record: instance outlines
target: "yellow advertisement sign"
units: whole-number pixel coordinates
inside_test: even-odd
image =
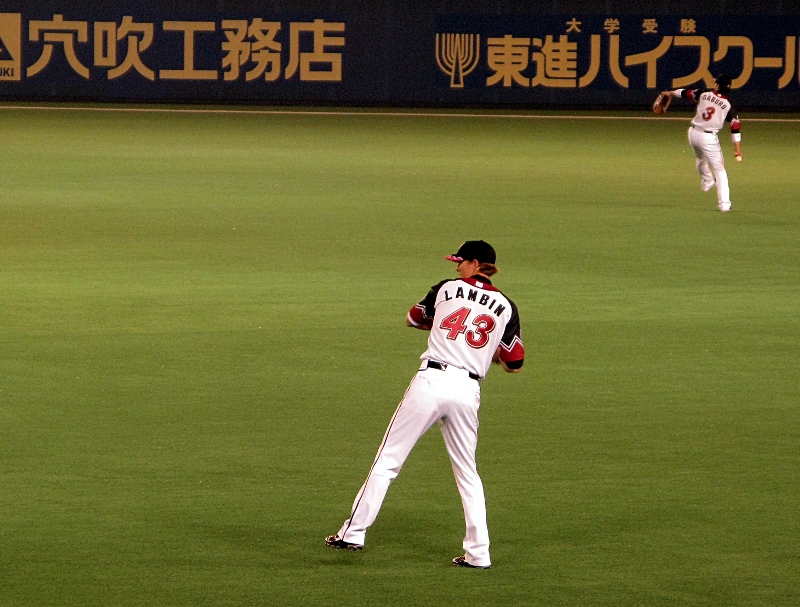
[[[19,13],[0,13],[0,81],[17,81],[21,80],[21,16]]]

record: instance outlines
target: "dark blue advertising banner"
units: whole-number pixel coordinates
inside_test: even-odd
[[[0,98],[159,101],[481,106],[593,105],[630,106],[650,104],[657,91],[668,88],[712,86],[715,75],[729,73],[739,105],[766,109],[800,107],[800,17],[733,17],[626,15],[499,16],[495,15],[420,15],[399,19],[343,8],[339,15],[324,11],[285,13],[227,10],[224,14],[170,13],[167,8],[121,3],[101,8],[65,4],[63,10],[26,9],[23,1],[14,10],[4,1],[0,14]]]
[[[633,98],[630,93],[700,86],[713,87],[715,77],[723,72],[731,75],[734,89],[777,97],[781,92],[790,93],[795,101],[800,90],[800,69],[798,38],[800,20],[781,18],[659,17],[621,16],[562,16],[525,19],[490,17],[477,18],[439,17],[436,24],[436,58],[440,71],[449,76],[450,89],[468,89],[480,97],[493,90],[494,97],[510,103],[543,100],[554,102],[561,98],[574,101],[588,94],[603,93],[626,100]]]

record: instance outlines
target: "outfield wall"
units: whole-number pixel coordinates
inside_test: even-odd
[[[268,2],[182,1],[148,2],[126,0],[85,2],[4,0],[0,2],[0,100],[52,100],[418,106],[574,107],[578,106],[645,107],[661,89],[712,84],[714,76],[723,71],[733,76],[736,102],[745,109],[797,109],[800,105],[800,3],[765,0],[754,8],[737,1],[704,2],[700,13],[695,2],[472,2],[372,0],[368,3],[341,1]]]

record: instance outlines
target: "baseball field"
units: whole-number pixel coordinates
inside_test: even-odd
[[[741,113],[744,163],[734,163],[729,136],[723,137],[734,211],[719,213],[714,192],[702,193],[686,137],[690,109],[672,108],[664,120],[633,112],[622,114],[306,111],[280,110],[170,111],[166,108],[21,108],[0,105],[0,601],[1,607],[318,606],[791,606],[800,596],[800,118]],[[483,384],[478,463],[487,496],[493,567],[484,571],[452,567],[464,533],[463,512],[440,434],[435,428],[420,441],[391,489],[362,553],[326,549],[322,538],[340,528],[425,346],[426,334],[404,327],[405,313],[436,282],[456,274],[444,257],[466,240],[479,238],[496,246],[500,271],[494,283],[519,305],[527,357],[521,375],[491,372]]]

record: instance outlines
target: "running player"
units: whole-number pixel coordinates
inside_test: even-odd
[[[409,310],[406,321],[408,326],[430,331],[427,350],[421,356],[421,366],[392,418],[368,476],[355,499],[350,516],[335,535],[326,537],[325,544],[335,548],[358,550],[363,548],[367,530],[375,521],[391,481],[396,477],[416,442],[435,422],[440,426],[461,497],[466,523],[466,533],[463,543],[464,555],[453,559],[453,565],[474,568],[487,568],[491,565],[484,493],[476,465],[476,456],[480,384],[494,359],[509,373],[520,372],[524,359],[524,348],[521,340],[519,315],[515,304],[492,285],[490,278],[497,272],[495,250],[483,240],[464,242],[457,253],[445,258],[457,263],[458,278],[444,280],[433,286],[424,299]]]
[[[734,146],[734,154],[738,161],[742,160],[740,123],[736,110],[728,97],[732,83],[731,77],[723,73],[715,79],[715,89],[677,89],[666,92],[673,98],[683,97],[697,104],[696,114],[691,123],[688,135],[690,144],[696,156],[696,167],[701,179],[701,190],[708,191],[716,185],[719,210],[725,212],[732,210],[728,179],[721,148],[717,134],[723,127],[725,122],[729,122]]]

